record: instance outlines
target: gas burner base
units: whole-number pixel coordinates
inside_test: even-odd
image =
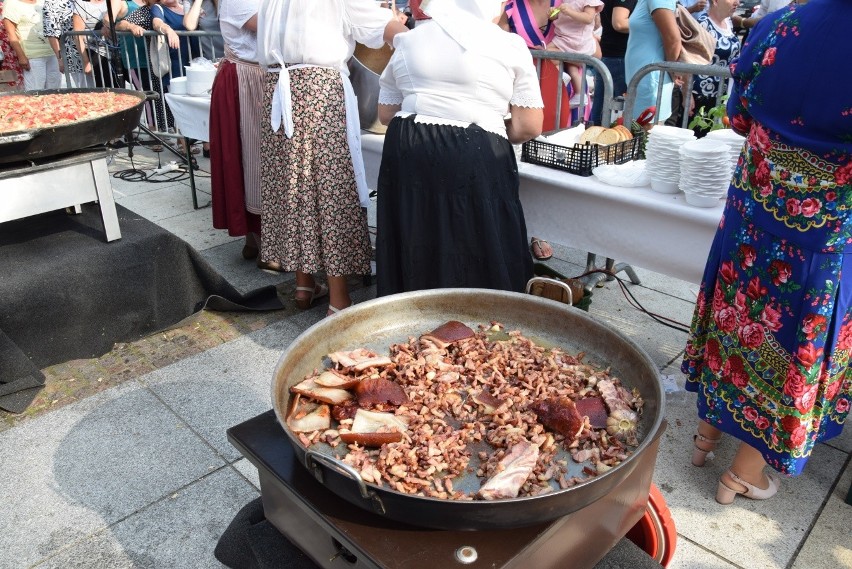
[[[446,531],[401,524],[352,505],[327,489],[296,461],[295,454],[273,413],[269,411],[228,430],[229,441],[258,469],[261,485],[261,496],[266,519],[321,568],[343,567],[385,569],[432,569],[438,567],[563,569],[567,567],[604,569],[629,566],[638,569],[660,569],[660,565],[632,543],[617,546],[645,512],[657,448],[643,455],[647,464],[641,464],[613,491],[585,508],[551,522],[514,529],[482,531]],[[641,553],[628,563],[623,556]]]

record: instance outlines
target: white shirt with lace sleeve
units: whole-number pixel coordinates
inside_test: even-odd
[[[395,51],[380,79],[379,104],[401,105],[401,115],[417,114],[420,121],[437,124],[475,124],[490,132],[506,137],[504,118],[509,112],[510,105],[532,108],[544,108],[535,67],[525,41],[515,34],[505,33],[508,49],[501,49],[505,59],[500,60],[466,51],[435,22],[426,22],[417,26],[413,31],[397,35],[394,41]]]

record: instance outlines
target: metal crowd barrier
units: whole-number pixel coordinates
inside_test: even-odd
[[[727,80],[732,76],[727,66],[715,65],[700,65],[671,62],[661,62],[647,65],[639,69],[629,82],[627,93],[624,103],[623,115],[625,124],[630,124],[637,112],[641,113],[645,109],[635,109],[636,96],[639,84],[644,77],[651,73],[667,73],[684,76],[683,99],[684,111],[680,126],[688,129],[692,107],[691,91],[695,75],[720,77]],[[728,81],[721,81],[718,90],[715,94],[717,105],[721,97],[728,92]],[[657,91],[655,106],[660,109],[663,93],[663,82],[660,82]]]
[[[181,50],[177,50],[179,73],[174,70],[161,78],[150,71],[149,64],[150,45],[153,38],[162,37],[158,32],[146,31],[143,36],[137,37],[126,31],[117,32],[118,46],[113,45],[97,31],[87,30],[64,33],[61,37],[62,55],[65,65],[65,77],[67,86],[124,88],[159,95],[147,103],[142,118],[142,126],[152,133],[162,137],[176,137],[173,118],[164,98],[171,76],[184,76],[184,67],[194,59],[203,55],[215,61],[225,55],[217,49],[214,40],[222,35],[218,32],[192,31],[175,31],[182,42],[188,42],[188,57],[185,61]],[[87,46],[93,68],[92,73],[83,77],[70,73],[74,60],[80,57],[78,51],[68,49],[65,37],[72,38],[76,46],[80,36]]]
[[[586,55],[573,53],[538,50],[531,50],[531,55],[536,59],[537,73],[541,76],[541,66],[556,61],[567,63],[581,64],[598,72],[603,79],[603,85],[594,84],[594,89],[603,88],[604,92],[602,111],[602,124],[610,124],[614,98],[614,88],[611,74],[605,64],[599,59]],[[561,123],[562,100],[567,94],[565,82],[558,82],[556,89],[556,115],[553,128],[545,128],[545,131],[558,130]],[[584,95],[581,99],[581,104],[577,109],[578,117],[584,117],[586,113],[586,99]],[[585,71],[582,76],[582,85],[581,92],[586,93],[588,89],[587,74]],[[591,93],[589,97],[591,101]]]

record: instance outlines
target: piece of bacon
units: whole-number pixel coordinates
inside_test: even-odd
[[[291,392],[300,394],[325,403],[335,404],[339,404],[354,397],[349,391],[337,388],[322,387],[315,382],[315,378],[311,377],[290,388]]]
[[[554,397],[537,401],[530,405],[529,409],[536,413],[539,422],[547,428],[563,435],[569,445],[579,435],[583,427],[583,418],[578,411],[573,401],[567,397]]]
[[[297,433],[319,431],[323,431],[329,429],[331,425],[331,414],[329,406],[318,404],[312,401],[307,401],[302,399],[299,394],[296,394],[291,408],[291,412],[287,418],[287,423],[291,430]]]
[[[474,336],[475,332],[469,327],[461,322],[452,320],[447,322],[430,332],[421,336],[420,339],[429,341],[439,348],[445,348],[451,344],[460,340],[469,338]]]
[[[375,412],[358,409],[349,432],[340,431],[340,439],[348,443],[355,443],[365,446],[375,447],[388,443],[401,441],[404,433],[408,430],[408,423],[406,418],[397,416],[391,413]]]
[[[351,368],[356,371],[362,371],[371,367],[381,367],[389,365],[393,363],[389,357],[380,355],[372,351],[365,348],[359,348],[351,351],[339,351],[328,354],[328,357],[336,364],[343,368]]]
[[[408,401],[408,397],[400,385],[392,381],[380,377],[378,378],[370,378],[362,380],[355,386],[355,390],[359,406],[369,408],[373,407],[380,404],[387,404],[398,406]]]
[[[360,383],[357,377],[348,376],[340,373],[335,370],[326,370],[317,377],[315,379],[315,383],[320,386],[348,390]]]
[[[619,409],[631,410],[630,400],[633,398],[628,391],[611,380],[607,379],[602,379],[597,382],[596,386],[608,408],[611,413]]]
[[[496,474],[489,479],[478,491],[478,496],[485,500],[492,500],[517,497],[520,490],[535,468],[539,453],[538,446],[524,440],[513,445],[508,453],[499,461]]]

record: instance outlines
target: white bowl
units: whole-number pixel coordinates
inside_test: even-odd
[[[177,78],[172,78],[169,84],[169,93],[179,95],[183,95],[187,94],[187,77],[175,77]]]
[[[705,196],[688,192],[685,192],[685,198],[687,203],[697,207],[710,208],[719,206],[721,197],[717,196]]]
[[[681,191],[677,181],[671,181],[653,177],[652,175],[651,180],[651,189],[659,193],[668,194],[676,194]]]

